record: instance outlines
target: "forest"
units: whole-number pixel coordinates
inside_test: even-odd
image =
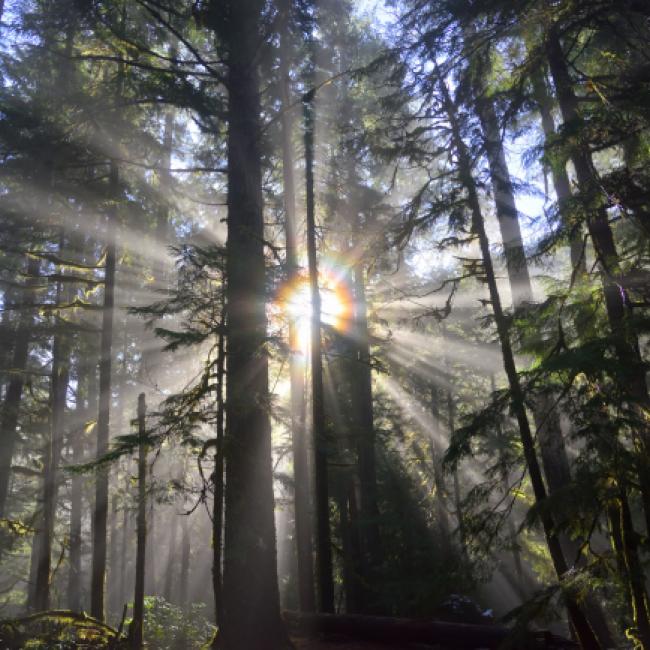
[[[646,0],[0,0],[0,649],[315,650],[558,648],[650,650],[650,5]]]

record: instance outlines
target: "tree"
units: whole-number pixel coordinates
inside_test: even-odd
[[[305,392],[302,353],[298,348],[298,334],[296,321],[290,320],[289,327],[292,435],[294,474],[294,502],[299,599],[301,611],[314,611],[315,604],[310,516],[310,498],[305,415]],[[285,213],[287,282],[294,283],[300,278],[297,254],[298,244],[294,168],[292,97],[289,74],[291,2],[284,1],[279,8],[280,16],[280,77],[282,144],[283,195]]]
[[[259,83],[255,60],[260,45],[262,4],[259,0],[210,5],[212,27],[224,45],[227,55],[228,123],[228,232],[226,269],[228,281],[226,290],[228,346],[226,459],[225,534],[223,589],[228,598],[224,605],[218,644],[225,649],[288,647],[288,640],[280,617],[273,507],[270,426],[268,410],[268,362],[265,351],[266,342],[264,230],[262,214]]]
[[[146,473],[147,449],[145,440],[146,436],[146,426],[145,422],[146,412],[145,394],[140,394],[138,401],[138,435],[140,439],[138,450],[138,499],[136,560],[133,617],[129,633],[132,648],[138,649],[143,647],[143,632],[144,612],[146,539],[147,535],[146,520]]]

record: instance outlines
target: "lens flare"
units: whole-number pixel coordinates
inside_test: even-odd
[[[277,302],[290,323],[294,324],[290,345],[292,350],[297,352],[306,353],[309,345],[312,314],[312,305],[308,275],[301,275],[287,283],[279,290]],[[325,325],[340,332],[348,331],[352,320],[353,298],[349,287],[342,277],[341,273],[331,268],[323,268],[319,273],[319,288],[321,303],[321,322]]]

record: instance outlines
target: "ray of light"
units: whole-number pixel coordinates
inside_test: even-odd
[[[412,356],[416,352],[419,360],[424,350],[443,355],[453,363],[458,363],[477,370],[487,374],[502,372],[503,364],[500,349],[496,344],[466,340],[460,340],[449,335],[444,336],[437,336],[433,334],[424,334],[400,328],[393,331],[393,342],[403,350],[404,354]]]
[[[422,404],[417,398],[411,395],[394,379],[385,375],[379,375],[378,380],[380,385],[403,414],[416,425],[423,434],[435,439],[441,449],[445,449],[449,444],[448,436],[445,432],[446,424],[442,418],[434,419],[430,406]],[[484,480],[480,472],[470,463],[466,462],[459,468],[461,473],[468,483],[475,484]]]
[[[326,325],[340,332],[349,332],[351,328],[354,306],[352,293],[349,285],[345,280],[342,270],[336,264],[326,263],[321,265],[319,272],[319,285],[321,304],[321,322]],[[311,324],[313,316],[309,280],[307,276],[301,274],[294,280],[285,284],[279,289],[275,303],[287,320],[292,320],[296,325],[296,340],[290,341],[291,349],[306,354],[310,337]]]

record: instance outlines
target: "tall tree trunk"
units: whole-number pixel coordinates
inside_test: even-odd
[[[148,547],[146,555],[146,566],[145,570],[147,578],[145,588],[148,594],[153,596],[158,595],[158,586],[159,580],[157,554],[156,556],[157,540],[156,532],[157,516],[158,512],[155,506],[155,501],[149,498],[148,509],[148,530],[147,543]],[[153,468],[150,468],[153,483]]]
[[[291,317],[289,321],[291,405],[291,422],[294,477],[294,509],[299,603],[300,611],[315,612],[314,577],[312,535],[310,517],[310,493],[305,415],[304,356],[299,348],[297,323]],[[297,227],[294,170],[294,149],[292,141],[293,124],[292,105],[289,72],[289,26],[290,1],[284,0],[281,4],[280,51],[280,77],[282,130],[283,185],[285,215],[287,282],[294,284],[299,276],[297,253]]]
[[[639,555],[637,536],[632,523],[632,517],[626,492],[620,488],[619,506],[620,526],[623,549],[623,555],[626,564],[633,618],[637,631],[637,637],[643,649],[648,650],[650,646],[650,617],[648,611],[648,600],[645,573]]]
[[[26,264],[26,280],[24,289],[20,293],[21,312],[15,337],[11,373],[0,416],[0,519],[7,516],[7,501],[11,476],[11,464],[14,452],[21,400],[24,386],[33,316],[30,307],[34,301],[34,292],[38,279],[40,266],[38,257],[29,257]]]
[[[69,333],[65,331],[64,322],[58,309],[53,312],[53,321],[55,328],[53,339],[49,407],[49,428],[43,452],[43,516],[36,574],[35,597],[35,609],[44,611],[50,608],[50,587],[51,559],[58,492],[58,471],[63,449],[63,422],[66,405],[69,379],[69,364],[70,346]],[[64,62],[57,79],[61,96],[65,97],[69,87],[72,70],[71,63],[76,25],[73,11],[66,17],[68,20],[65,32]],[[55,304],[58,307],[70,297],[70,284],[64,289],[63,281],[59,280],[56,285]],[[61,224],[58,248],[60,257],[64,257],[66,246],[65,228]],[[54,183],[54,166],[50,161],[47,172],[48,183],[51,189]],[[64,275],[64,268],[59,265],[59,273]],[[50,197],[48,207],[52,209],[53,203]]]
[[[324,404],[323,371],[321,341],[321,304],[318,271],[315,216],[314,177],[314,99],[315,89],[303,96],[304,114],[307,242],[311,309],[311,334],[310,339],[312,383],[312,422],[314,442],[314,468],[315,490],[317,578],[319,605],[320,611],[328,613],[334,612],[334,593],[330,534],[328,468],[328,440]]]
[[[288,638],[280,614],[276,551],[269,401],[267,342],[267,323],[265,309],[266,277],[261,166],[260,98],[257,59],[262,38],[261,19],[263,4],[262,0],[244,0],[221,2],[214,1],[215,28],[227,51],[228,125],[228,213],[227,272],[228,345],[225,515],[225,535],[223,591],[226,595],[217,643],[223,650],[275,650],[288,645]]]
[[[484,95],[484,89],[479,89],[477,93],[478,97],[476,101],[478,114],[481,122],[489,167],[496,212],[502,239],[513,305],[517,308],[533,301],[533,291],[527,264],[512,182],[505,155],[497,115],[492,100]]]
[[[181,541],[181,560],[179,580],[179,602],[184,609],[187,609],[188,604],[189,586],[189,575],[190,563],[191,543],[189,531],[189,522],[188,515],[183,515],[181,521],[181,530],[182,534]]]
[[[515,526],[511,512],[507,520],[507,524],[508,534],[513,544],[512,553],[512,557],[519,588],[523,595],[525,592],[524,575],[521,560],[521,556],[519,548],[516,541],[517,534]],[[510,480],[508,468],[504,456],[504,451],[505,439],[500,421],[496,423],[496,433],[497,443],[499,447],[499,457],[501,480],[504,496],[510,495]],[[493,373],[491,376],[491,388],[493,394],[496,390],[496,385]]]
[[[641,410],[648,410],[650,406],[645,368],[639,349],[638,336],[630,319],[632,312],[607,211],[607,204],[599,186],[598,175],[593,163],[588,143],[579,139],[572,151],[571,157],[576,173],[581,199],[584,204],[588,231],[593,244],[599,264],[609,325],[615,338],[615,348],[619,363],[619,383]],[[564,123],[574,125],[579,124],[581,117],[579,113],[577,100],[556,26],[552,25],[547,32],[545,44],[547,57]],[[649,463],[650,441],[646,425],[642,424],[636,435],[635,443],[638,451],[639,477],[647,531],[650,535],[650,468]],[[639,419],[643,421],[645,417],[641,412]]]
[[[449,94],[446,84],[438,71],[438,83],[443,100],[443,104],[451,127],[452,143],[458,158],[460,178],[467,193],[469,207],[471,214],[472,231],[478,239],[481,252],[484,275],[487,283],[502,353],[504,367],[510,388],[512,409],[517,421],[524,454],[536,502],[540,505],[546,498],[546,490],[536,453],[534,441],[526,412],[525,399],[517,371],[506,318],[502,308],[488,240],[484,224],[478,193],[472,174],[471,160],[465,144],[462,139],[454,105]],[[578,605],[573,593],[565,593],[565,600],[570,621],[576,633],[583,650],[595,650],[601,647],[583,612]],[[564,554],[554,528],[554,523],[550,514],[542,509],[540,516],[551,558],[557,577],[561,581],[569,569]]]
[[[364,576],[364,581],[367,585],[365,599],[366,612],[374,613],[373,592],[377,590],[378,571],[382,563],[382,551],[379,524],[380,516],[378,504],[375,448],[376,440],[373,412],[372,371],[368,326],[364,266],[359,261],[353,268],[354,296],[354,338],[356,358],[355,368],[356,398],[356,441],[358,461],[360,509],[359,523],[363,552],[366,557],[364,563],[368,568],[368,575]]]
[[[71,573],[69,579],[69,593],[75,597],[75,602],[79,602],[78,608],[70,608],[80,612],[84,609],[82,600],[83,590],[81,586],[82,570],[82,519],[84,491],[84,478],[76,473],[72,478],[72,485],[74,492],[74,498],[71,502],[70,559]],[[87,392],[87,403],[84,409],[85,416],[82,429],[78,437],[73,442],[73,458],[77,464],[86,460],[86,445],[87,437],[96,434],[96,418],[98,410],[98,383],[97,364],[92,361],[96,359],[97,351],[94,345],[88,342],[87,356],[92,360],[85,361],[85,376],[84,381]],[[72,572],[73,565],[76,569]]]
[[[109,614],[119,614],[121,611],[118,593],[117,594],[118,582],[117,578],[119,569],[118,511],[118,506],[119,500],[118,494],[114,492],[111,499],[110,518],[109,550],[108,571],[108,610]]]
[[[111,379],[116,258],[116,231],[117,211],[115,205],[110,205],[106,221],[107,226],[104,289],[99,371],[99,402],[97,426],[97,458],[103,457],[108,450],[109,440],[109,426],[111,395]],[[108,468],[104,466],[96,469],[95,486],[95,498],[92,525],[91,615],[100,620],[104,619],[104,606],[107,542],[108,493]],[[119,188],[119,173],[117,164],[113,159],[110,164],[110,174],[109,195],[113,201],[117,200]]]
[[[477,106],[482,127],[492,183],[497,217],[505,250],[508,277],[515,309],[523,309],[533,301],[533,291],[525,254],[512,182],[507,163],[497,116],[493,102],[479,87]],[[570,466],[560,422],[560,416],[552,395],[541,395],[536,398],[532,409],[543,466],[549,493],[553,494],[569,485],[571,481]],[[605,646],[611,646],[613,642],[600,607],[591,597],[583,606],[591,625]],[[561,543],[570,565],[579,558],[580,541],[571,540],[565,535],[560,535]],[[576,252],[575,268],[579,270],[581,255]],[[564,179],[558,173],[558,181],[562,183]],[[561,184],[560,190],[567,189]]]
[[[73,474],[71,478],[70,499],[69,561],[69,568],[67,594],[68,608],[72,611],[78,612],[82,611],[81,598],[81,573],[82,569],[81,558],[82,530],[82,502],[83,478],[77,474]],[[83,462],[83,439],[85,431],[88,411],[84,402],[84,397],[88,398],[90,404],[88,385],[88,373],[92,371],[81,359],[78,364],[77,389],[76,403],[77,425],[71,433],[72,461],[73,465],[77,465]]]
[[[12,321],[12,314],[15,308],[15,296],[16,292],[13,288],[8,288],[3,291],[2,298],[3,309],[0,324],[0,336],[4,343],[0,353],[0,403],[4,403],[6,388],[9,382],[8,373],[11,367],[11,361],[13,357],[14,347],[14,341]]]
[[[58,490],[58,471],[63,445],[63,422],[66,404],[69,379],[69,359],[70,349],[68,332],[63,331],[64,322],[56,312],[54,323],[57,329],[53,339],[50,397],[50,413],[49,432],[44,451],[43,484],[43,522],[36,577],[36,597],[35,606],[37,610],[44,611],[50,609],[50,585],[51,559]],[[63,299],[63,285],[59,280],[56,291],[56,305],[60,306]],[[62,232],[59,249],[61,255],[64,250],[65,238]]]
[[[440,439],[441,432],[439,424],[440,420],[440,396],[441,392],[435,384],[432,384],[430,388],[430,408],[432,420],[432,431],[429,437],[429,443],[435,492],[436,512],[442,545],[446,547],[449,536],[450,529],[446,501],[446,489],[442,462],[443,448]],[[448,554],[448,549],[445,547],[445,553]]]
[[[559,211],[565,226],[570,228],[569,234],[570,248],[571,268],[581,277],[585,275],[587,270],[580,224],[572,224],[569,215],[567,208],[572,196],[571,187],[568,173],[566,169],[566,159],[559,165],[551,165],[551,172]],[[542,126],[546,142],[550,142],[556,135],[554,121],[552,113],[552,99],[549,93],[545,77],[544,70],[535,70],[531,75],[534,99],[539,109]]]
[[[28,613],[32,613],[38,610],[37,603],[38,597],[36,589],[37,575],[41,544],[42,544],[43,515],[41,506],[38,504],[37,509],[34,515],[33,524],[34,531],[30,553],[29,579],[27,588],[26,609]]]
[[[126,509],[127,489],[119,496],[117,488],[121,483],[121,476],[128,476],[129,471],[125,464],[126,459],[120,459],[114,468],[114,489],[110,519],[110,534],[109,538],[110,550],[108,565],[108,607],[111,614],[120,614],[123,607],[125,594],[121,580],[122,568],[126,559],[121,555],[124,536],[119,524],[119,506],[124,510]],[[129,389],[127,385],[128,369],[128,317],[125,312],[121,325],[122,344],[121,349],[121,368],[115,372],[117,400],[112,428],[119,436],[130,429],[128,413]]]
[[[358,572],[361,565],[359,536],[356,522],[359,516],[351,511],[355,508],[356,497],[353,482],[349,476],[341,480],[336,493],[336,499],[339,518],[339,534],[342,546],[342,563],[343,587],[345,598],[345,613],[362,613],[365,603],[365,596],[361,582],[363,578]]]
[[[225,294],[224,290],[221,305],[222,313],[218,341],[217,374],[217,407],[216,442],[213,479],[214,493],[212,539],[213,555],[212,572],[216,622],[218,627],[221,623],[223,614],[222,577],[223,507],[224,503],[224,419],[225,413],[224,390],[226,354],[226,315]]]
[[[456,514],[461,552],[465,558],[467,555],[467,539],[462,509],[462,498],[458,470],[456,468],[453,473],[454,503]],[[447,417],[450,440],[454,436],[456,424],[455,423],[455,403],[452,389],[451,387],[447,393]]]
[[[147,451],[147,446],[145,442],[146,430],[145,424],[146,406],[144,393],[140,393],[138,400],[138,434],[140,438],[138,446],[138,501],[135,583],[133,606],[133,617],[129,632],[131,649],[138,650],[143,647],[144,596],[145,592],[145,562],[147,530],[146,517],[147,500],[146,495]]]
[[[483,96],[483,91],[479,89],[477,103],[478,111],[482,126],[493,189],[497,217],[505,250],[507,271],[512,295],[514,309],[521,309],[533,301],[533,292],[523,244],[512,182],[508,168],[496,113],[491,99]],[[550,492],[553,493],[569,484],[571,480],[570,468],[560,424],[559,414],[551,396],[542,396],[537,398],[533,411],[541,451],[543,466]]]
[[[173,595],[175,568],[176,568],[177,546],[177,540],[178,516],[172,509],[170,525],[171,528],[170,533],[168,547],[168,557],[165,569],[165,577],[163,585],[162,594],[163,598],[168,602],[172,602]]]
[[[126,501],[123,505],[121,544],[120,561],[119,584],[118,592],[120,605],[123,606],[128,600],[126,584],[126,576],[129,563],[130,553],[128,552],[131,533],[131,528],[129,515],[129,511]]]

